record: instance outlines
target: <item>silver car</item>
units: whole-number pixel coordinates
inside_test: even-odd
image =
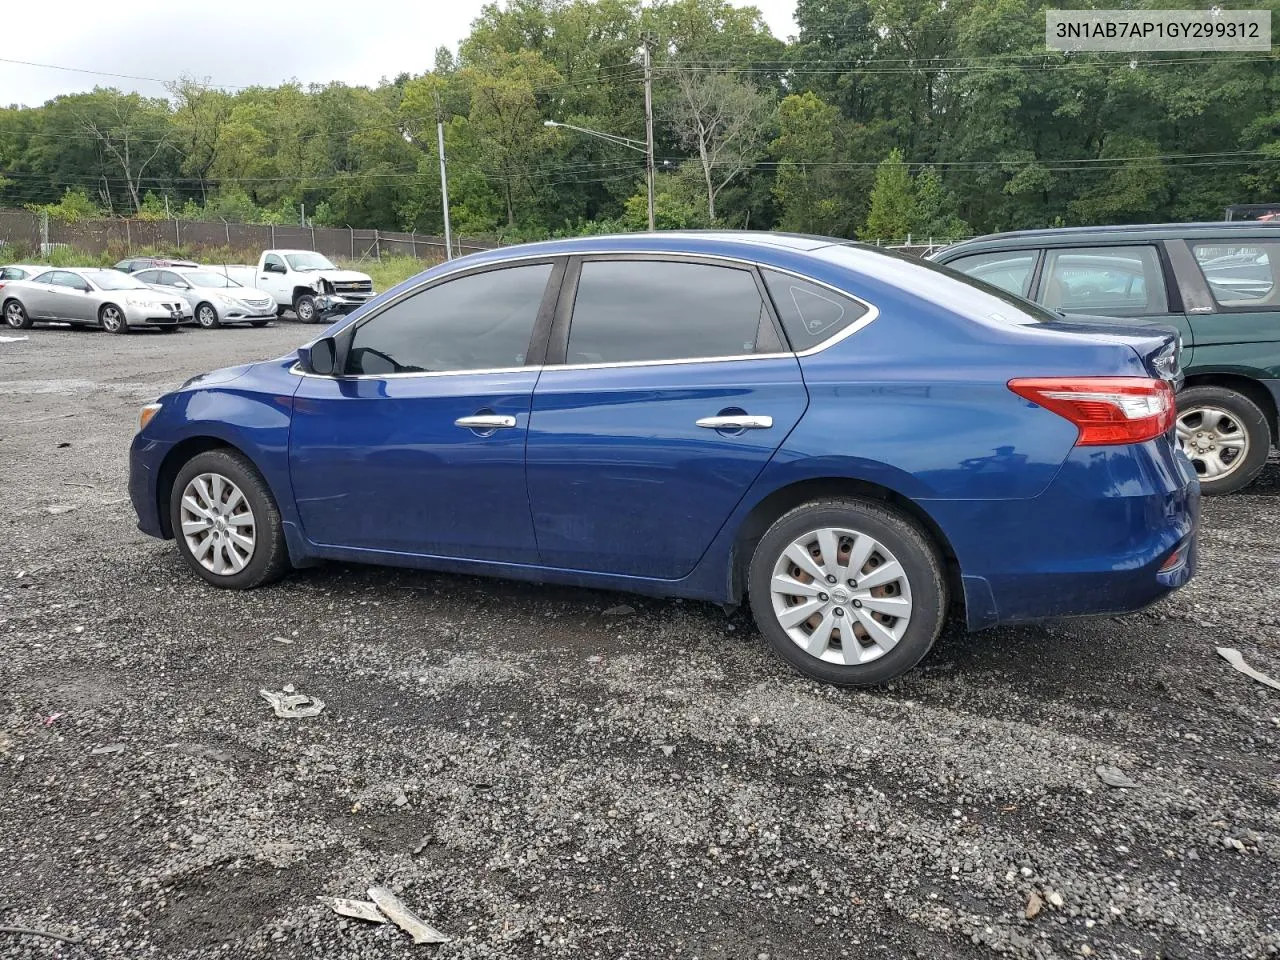
[[[28,279],[49,269],[48,265],[9,264],[11,265],[0,266],[0,286],[9,281]]]
[[[134,277],[112,269],[71,269],[53,268],[28,279],[7,282],[0,289],[0,308],[7,324],[14,329],[28,329],[35,321],[50,321],[99,326],[109,332],[122,334],[141,327],[153,327],[166,330],[176,329],[190,314],[184,299],[163,295]]]
[[[134,274],[135,278],[151,285],[160,292],[182,298],[199,326],[209,329],[232,323],[248,323],[254,326],[263,326],[277,316],[277,303],[271,295],[259,289],[244,286],[217,272],[197,268],[145,269]]]

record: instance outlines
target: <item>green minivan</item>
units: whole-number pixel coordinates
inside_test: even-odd
[[[1255,480],[1280,436],[1277,413],[1280,402],[1280,223],[1221,222],[1209,223],[1046,229],[995,234],[955,244],[933,253],[929,259],[1063,313],[1160,324],[1178,328],[1183,339],[1182,368],[1186,381],[1178,396],[1177,436],[1194,465],[1205,494],[1231,493]]]

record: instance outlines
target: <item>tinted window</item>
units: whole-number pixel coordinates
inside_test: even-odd
[[[264,261],[264,266],[273,266],[283,268],[284,264],[283,260],[277,255],[267,255]]]
[[[1130,316],[1167,313],[1168,306],[1158,257],[1154,246],[1080,248],[1048,251],[1041,283],[1041,302],[1049,308],[1073,313]]]
[[[140,281],[146,283],[161,283],[160,275],[160,271],[152,270],[139,271],[134,276]]]
[[[583,263],[569,333],[566,363],[584,364],[733,356],[779,350],[780,344],[752,273],[741,269],[671,261],[590,261]]]
[[[393,373],[512,368],[524,365],[537,315],[552,268],[549,263],[500,269],[450,280],[394,304],[356,329],[348,357],[347,372],[354,374],[380,375]]]
[[[1265,306],[1273,309],[1278,306],[1276,295],[1276,268],[1280,261],[1280,243],[1274,241],[1238,242],[1225,244],[1192,244],[1192,250],[1216,301],[1223,306]]]
[[[32,281],[47,284],[52,284],[54,281],[54,277],[55,271],[46,271],[31,278]]]
[[[52,283],[62,286],[83,290],[88,289],[88,284],[78,275],[65,271],[54,271]]]
[[[765,282],[791,346],[796,351],[806,350],[830,338],[866,314],[868,308],[858,302],[829,289],[793,276],[769,270],[764,270]]]
[[[1028,296],[1036,257],[1036,251],[1001,251],[960,257],[944,264],[948,267],[1017,295]]]

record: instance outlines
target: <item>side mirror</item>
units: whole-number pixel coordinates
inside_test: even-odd
[[[335,375],[336,343],[333,337],[325,337],[298,348],[299,364],[305,372],[323,376],[331,376]]]
[[[264,265],[264,271],[270,273],[284,273],[285,271],[284,266],[271,262],[269,262]]]

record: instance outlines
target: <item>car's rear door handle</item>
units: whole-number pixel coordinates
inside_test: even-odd
[[[753,429],[770,429],[773,425],[773,418],[769,416],[731,415],[727,416],[715,416],[698,419],[695,424],[699,427],[718,430],[737,431]]]
[[[501,428],[514,428],[516,424],[516,417],[507,415],[475,415],[458,418],[455,422],[455,426],[477,430],[491,430]]]

